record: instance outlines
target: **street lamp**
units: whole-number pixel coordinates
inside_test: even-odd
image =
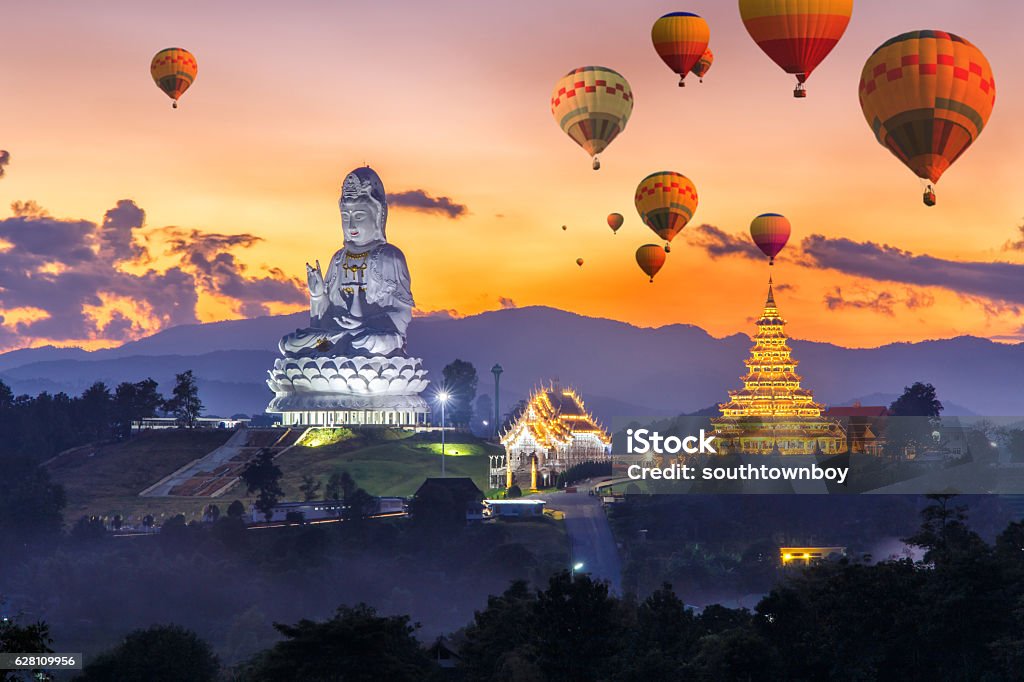
[[[442,477],[446,477],[445,466],[445,406],[449,396],[447,391],[442,390],[436,395],[441,405],[441,451]]]
[[[574,580],[575,573],[580,571],[584,568],[584,564],[581,562],[577,562],[572,565],[571,569],[571,581],[575,581]]]

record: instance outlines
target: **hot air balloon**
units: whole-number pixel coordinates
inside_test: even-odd
[[[610,213],[607,218],[607,222],[609,226],[612,230],[614,234],[620,229],[624,222],[624,218],[621,214],[617,213]]]
[[[151,75],[158,87],[173,100],[172,108],[177,108],[177,101],[194,81],[197,74],[197,62],[194,56],[188,51],[182,48],[167,48],[156,53],[151,62]]]
[[[563,131],[593,157],[593,168],[597,171],[600,167],[598,156],[624,129],[633,109],[633,95],[630,86],[622,75],[611,69],[598,66],[585,66],[572,70],[556,83],[551,100],[552,115]]]
[[[695,66],[706,50],[710,36],[710,30],[706,21],[698,15],[687,12],[672,12],[659,18],[652,27],[651,35],[655,50],[668,67],[680,76],[679,87],[685,87],[685,77]]]
[[[770,259],[770,265],[774,265],[774,259],[787,243],[791,233],[791,226],[789,221],[782,215],[775,213],[766,213],[758,216],[753,220],[750,226],[751,237],[760,250]]]
[[[584,259],[582,258],[577,258],[576,260],[576,264],[581,267],[582,267],[584,263]]]
[[[690,71],[696,75],[703,83],[703,78],[712,66],[714,59],[714,55],[710,48],[706,49],[701,57]]]
[[[655,276],[663,266],[666,260],[666,255],[663,247],[653,244],[646,244],[638,248],[636,252],[636,261],[639,266],[649,277],[652,283]]]
[[[966,39],[934,29],[903,33],[885,42],[871,55],[864,67],[859,87],[862,110],[879,143],[886,147],[927,184],[924,199],[926,205],[934,205],[935,197],[933,185],[978,137],[989,119],[994,106],[996,90],[992,70],[983,53]]]
[[[761,49],[785,71],[796,76],[799,83],[794,91],[794,97],[806,97],[805,82],[815,68],[824,60],[844,34],[853,11],[853,0],[739,0],[740,13],[748,32]]]
[[[651,174],[641,181],[636,190],[635,201],[636,208],[643,222],[662,239],[669,243],[685,227],[697,209],[698,199],[696,188],[690,180],[681,174],[670,171],[662,171]]]
[[[567,229],[567,226],[565,225],[563,225],[561,229],[564,231],[568,230]]]

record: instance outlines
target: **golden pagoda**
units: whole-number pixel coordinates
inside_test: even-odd
[[[518,418],[499,438],[505,449],[504,462],[491,462],[491,487],[510,487],[512,475],[516,474],[521,486],[528,480],[531,489],[552,485],[560,472],[582,462],[607,461],[610,457],[611,437],[586,409],[583,400],[575,390],[552,383],[533,392],[528,399],[526,407]]]
[[[747,373],[741,377],[743,389],[729,391],[729,401],[718,405],[722,416],[711,420],[715,428],[719,453],[787,454],[835,454],[845,450],[845,432],[838,420],[822,416],[825,406],[814,401],[813,391],[801,387],[801,376],[795,372],[799,361],[792,358],[784,328],[786,322],[781,317],[774,298],[772,283],[770,278],[767,300],[759,320],[750,357],[746,361]]]

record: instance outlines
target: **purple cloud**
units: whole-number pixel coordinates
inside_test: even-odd
[[[452,219],[456,219],[468,213],[468,206],[454,202],[450,197],[432,197],[425,191],[420,189],[388,194],[388,202],[389,206],[405,208],[427,213],[435,213],[445,215]]]
[[[689,243],[696,247],[704,249],[712,260],[727,256],[736,256],[756,260],[764,260],[765,256],[751,240],[748,235],[733,235],[707,223],[684,231]]]
[[[867,242],[861,243],[844,238],[834,239],[819,235],[812,235],[802,240],[803,266],[833,269],[850,275],[883,281],[897,282],[915,286],[941,287],[967,297],[977,297],[1014,305],[1024,304],[1024,265],[1004,262],[966,262],[947,260],[925,255],[917,255],[894,247]]]
[[[223,235],[166,228],[175,262],[162,273],[151,268],[142,274],[127,273],[120,265],[153,262],[147,250],[133,239],[146,220],[144,212],[131,200],[122,200],[105,214],[102,223],[54,218],[33,202],[15,202],[12,217],[0,220],[0,242],[11,245],[0,252],[0,317],[0,348],[23,346],[35,339],[62,341],[108,340],[121,342],[161,328],[198,321],[196,311],[200,291],[234,299],[243,314],[265,314],[267,302],[299,303],[304,300],[299,282],[269,268],[253,276],[231,251],[252,245],[259,239],[250,235]],[[13,318],[2,311],[29,309],[37,312]],[[120,301],[117,309],[109,310],[111,300]],[[123,310],[126,300],[135,312]]]

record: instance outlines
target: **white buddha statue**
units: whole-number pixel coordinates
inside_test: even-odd
[[[345,245],[333,255],[324,276],[318,260],[315,268],[306,263],[310,300],[310,326],[283,337],[278,345],[283,356],[290,357],[317,355],[339,356],[389,356],[405,354],[406,330],[411,320],[414,303],[410,288],[410,277],[403,252],[386,241],[387,204],[385,190],[379,177],[369,166],[353,170],[345,179],[339,203]]]
[[[310,301],[310,325],[283,337],[278,344],[281,355],[270,370],[267,385],[276,393],[267,411],[284,414],[284,424],[351,423],[423,424],[429,419],[429,409],[419,394],[429,384],[420,359],[406,355],[406,335],[414,304],[410,288],[410,274],[402,251],[386,241],[387,202],[383,182],[370,167],[359,168],[346,175],[339,202],[345,245],[334,254],[324,274],[318,260],[315,267],[306,264]]]

